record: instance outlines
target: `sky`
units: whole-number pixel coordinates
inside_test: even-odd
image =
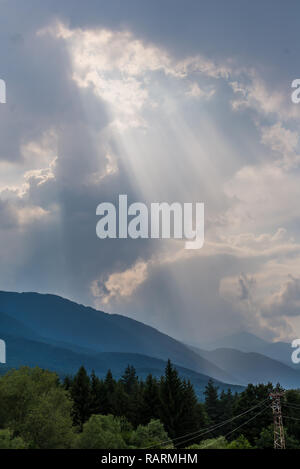
[[[299,14],[300,6],[298,0],[226,0],[136,0],[116,1],[1,0],[0,5],[0,78],[6,81],[7,103],[0,105],[0,290],[31,291],[57,294],[111,313],[122,314],[143,322],[185,342],[196,344],[246,330],[269,340],[292,340],[300,335],[300,221],[299,128],[300,106],[291,101],[291,82],[300,76]],[[205,243],[201,250],[186,250],[181,240],[121,239],[100,240],[96,235],[96,206],[102,202],[117,203],[119,194],[128,194],[128,202],[205,202]]]

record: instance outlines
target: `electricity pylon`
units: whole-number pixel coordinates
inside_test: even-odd
[[[278,389],[274,392],[269,394],[272,400],[271,408],[272,407],[274,422],[274,449],[285,449],[285,438],[282,419],[281,404],[281,397],[285,394]]]

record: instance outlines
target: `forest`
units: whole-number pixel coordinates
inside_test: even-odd
[[[116,380],[109,369],[105,378],[101,379],[93,372],[89,375],[82,365],[75,376],[66,376],[63,380],[55,373],[39,368],[24,367],[10,371],[0,378],[0,449],[162,449],[181,448],[204,449],[265,449],[273,447],[273,419],[270,394],[274,389],[272,384],[248,385],[242,393],[219,392],[213,381],[208,381],[203,402],[199,401],[191,383],[182,379],[173,365],[168,360],[164,376],[157,380],[150,373],[144,381],[139,379],[134,368],[128,365],[120,379]],[[300,449],[300,390],[287,390],[282,397],[282,409],[286,446],[290,449]]]

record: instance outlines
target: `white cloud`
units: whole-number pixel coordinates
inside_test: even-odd
[[[278,163],[282,165],[285,169],[289,169],[293,167],[293,166],[297,166],[300,161],[300,154],[298,154],[298,148],[299,136],[298,132],[294,131],[284,128],[280,122],[278,122],[272,126],[266,127],[261,127],[262,141],[265,145],[269,146],[276,154]]]
[[[175,60],[167,51],[152,44],[147,44],[128,31],[113,31],[106,29],[97,29],[83,30],[79,28],[75,29],[70,29],[62,23],[57,23],[38,32],[38,35],[50,34],[65,41],[69,49],[73,65],[73,77],[79,87],[85,88],[92,87],[94,94],[109,104],[114,123],[120,131],[130,127],[143,127],[147,126],[142,112],[145,106],[155,107],[160,99],[155,92],[155,79],[149,87],[149,75],[161,71],[165,77],[169,77],[179,80],[184,80],[195,74],[201,75],[214,79],[227,79],[231,72],[231,66],[226,64],[218,64],[199,55],[190,57],[183,60]],[[208,89],[202,89],[194,79],[186,93],[190,97],[198,98],[202,97],[211,98],[216,90],[210,85]]]
[[[234,92],[237,96],[232,101],[232,107],[236,110],[240,110],[249,108],[254,110],[263,117],[272,115],[280,121],[288,121],[291,119],[299,119],[300,115],[299,106],[296,106],[291,103],[289,83],[286,84],[286,89],[273,89],[272,86],[265,82],[254,69],[245,70],[245,78],[239,76],[237,80],[230,81],[230,84]]]
[[[195,82],[190,83],[190,84],[186,94],[188,97],[197,98],[204,98],[209,99],[214,95],[216,90],[214,88],[210,87],[210,89],[205,90],[202,88],[200,88],[199,83]]]
[[[265,300],[263,307],[264,314],[267,316],[300,316],[300,281],[299,277],[295,277],[291,274],[289,274],[285,282],[283,282],[277,291]]]
[[[141,284],[147,279],[148,273],[148,267],[146,262],[139,260],[131,267],[125,270],[126,271],[112,273],[107,280],[96,280],[92,282],[91,289],[93,295],[99,301],[104,304],[108,304],[113,299],[125,299],[130,297]]]
[[[225,195],[231,199],[231,205],[226,214],[228,224],[233,229],[241,231],[257,232],[276,227],[285,226],[290,221],[298,217],[299,211],[298,206],[298,202],[300,195],[300,187],[297,174],[287,172],[275,164],[269,164],[258,166],[247,166],[237,171],[233,178],[225,184]]]

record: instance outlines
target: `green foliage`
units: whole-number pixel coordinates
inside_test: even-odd
[[[21,437],[13,437],[13,432],[8,429],[3,429],[5,430],[0,430],[0,449],[26,449],[27,447],[26,443],[25,443]]]
[[[216,424],[218,421],[220,414],[220,410],[218,394],[218,388],[214,386],[214,383],[212,379],[210,379],[205,389],[204,396],[205,394],[205,407],[207,414],[209,418],[210,424]]]
[[[253,449],[251,445],[246,438],[242,434],[235,440],[229,442],[222,436],[216,438],[204,440],[201,444],[196,444],[190,445],[187,449],[228,449],[232,450],[233,449]]]
[[[133,433],[130,441],[133,447],[138,448],[145,448],[154,447],[157,449],[169,448],[173,448],[172,440],[170,442],[168,435],[164,429],[162,423],[158,420],[152,420],[145,426],[139,425]]]
[[[300,439],[300,389],[296,390],[288,390],[285,394],[283,402],[283,407],[284,423],[288,434],[294,436],[298,442]]]
[[[181,437],[186,434],[198,430],[202,422],[199,421],[198,402],[193,387],[190,382],[186,382],[181,380],[176,369],[172,365],[169,359],[168,361],[164,377],[161,378],[160,387],[160,418],[169,436],[173,439]],[[182,443],[178,439],[176,446],[180,447]]]
[[[111,415],[104,416],[102,415],[93,415],[83,426],[83,432],[76,438],[75,447],[81,449],[123,449],[127,447],[122,434],[122,427],[120,419]]]
[[[160,414],[160,404],[161,406],[159,391],[159,385],[156,379],[150,374],[149,374],[146,380],[143,390],[143,403],[141,411],[141,423],[145,424],[149,423],[151,419],[155,419],[159,418]]]
[[[235,403],[233,411],[234,415],[244,414],[244,415],[239,421],[239,423],[244,425],[234,433],[234,436],[243,434],[250,443],[254,445],[255,441],[259,436],[263,428],[267,428],[273,421],[272,411],[270,405],[269,395],[273,388],[272,384],[270,383],[266,385],[262,384],[257,385],[249,384],[245,390],[241,393]],[[262,410],[265,405],[265,410],[253,420],[250,420],[248,424],[246,422]],[[256,406],[259,406],[249,413],[245,414],[250,409]]]
[[[193,387],[189,380],[188,382],[183,381],[182,398],[182,405],[181,432],[181,436],[185,434],[194,433],[198,431],[199,429],[205,425],[205,415],[202,419],[200,416],[203,410],[203,407],[199,408],[198,405],[198,400]]]
[[[227,449],[252,449],[252,447],[248,440],[243,436],[245,435],[240,435],[238,438],[232,441],[227,445]]]
[[[104,380],[97,377],[93,371],[90,377],[82,366],[74,377],[66,377],[62,385],[56,374],[45,370],[25,367],[11,371],[0,378],[0,448],[73,448],[102,449],[187,447],[197,449],[230,449],[273,448],[273,418],[270,406],[269,394],[273,389],[272,385],[250,385],[239,395],[232,395],[231,390],[219,393],[211,379],[206,386],[204,403],[199,402],[191,383],[181,379],[175,367],[168,361],[164,375],[159,381],[149,374],[145,382],[139,380],[133,367],[128,366],[121,379],[116,381],[109,370]],[[300,390],[290,390],[285,393],[282,404],[287,449],[300,448]],[[219,425],[216,429],[208,428],[212,425]],[[186,438],[191,434],[190,441]]]
[[[262,430],[259,436],[256,441],[256,448],[261,449],[273,449],[274,445],[274,437],[273,424],[268,427],[263,429]],[[300,447],[299,441],[293,436],[288,434],[285,428],[285,438],[286,448],[289,449],[299,449]]]
[[[67,393],[60,385],[56,374],[37,368],[32,369],[24,367],[20,369],[12,371],[8,373],[0,379],[0,399],[1,403],[0,416],[1,426],[12,429],[14,435],[20,436],[30,448],[68,448],[71,444],[73,436],[72,425],[70,414],[72,404]]]
[[[210,379],[205,389],[204,396],[205,394],[205,410],[207,414],[209,423],[210,427],[211,426],[215,425],[221,421],[222,410],[221,407],[221,403],[219,400],[218,392],[218,388],[214,384],[213,380]],[[211,432],[209,436],[217,436],[220,434],[217,428],[217,430]]]
[[[74,424],[79,426],[81,430],[84,423],[87,421],[91,414],[92,399],[91,392],[91,384],[90,379],[84,367],[82,365],[78,372],[75,376],[70,389],[71,396],[74,404],[73,407],[73,414]]]
[[[138,384],[138,379],[136,375],[136,371],[134,367],[129,365],[128,365],[121,379],[121,383],[123,384],[124,390],[127,394],[130,394],[135,391]]]
[[[50,448],[61,449],[71,447],[72,441],[74,437],[74,432],[72,428],[72,420],[71,416],[72,402],[60,387],[55,389],[50,389],[47,394],[39,397],[31,408],[30,412],[24,422],[21,433],[24,438],[32,448],[46,449]]]
[[[223,436],[219,436],[221,437],[205,440],[199,445],[198,444],[198,449],[226,449],[228,444],[226,440]]]
[[[93,370],[91,374],[90,385],[90,413],[93,414],[99,414],[104,413],[104,405],[105,391],[103,382],[98,378]]]

